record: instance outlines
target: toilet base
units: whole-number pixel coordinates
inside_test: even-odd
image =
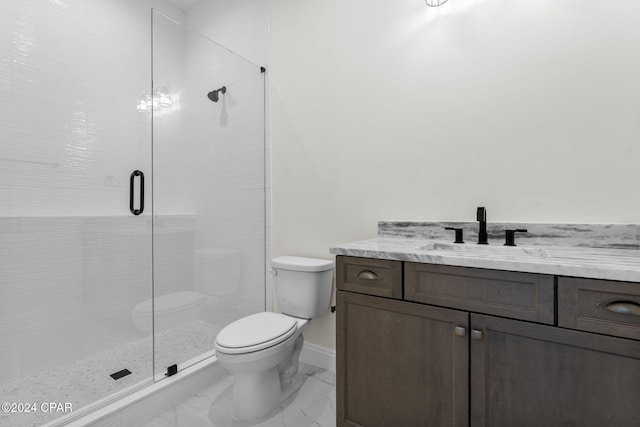
[[[251,426],[262,423],[273,417],[277,419],[280,415],[280,411],[284,411],[287,406],[293,402],[298,392],[306,380],[306,376],[301,373],[299,381],[294,382],[298,386],[289,388],[284,392],[283,401],[271,411],[265,415],[257,419],[249,421],[237,419],[232,413],[233,401],[233,383],[231,382],[221,388],[224,390],[216,397],[210,406],[207,417],[213,425],[220,426]]]
[[[300,390],[304,382],[303,374],[298,373],[292,380],[287,388],[283,392],[281,402],[277,408],[279,408],[286,404],[295,397],[296,393]]]
[[[275,367],[260,375],[239,373],[234,374],[233,395],[233,406],[232,411],[234,418],[244,421],[254,420],[262,417],[270,413],[275,407],[279,406],[282,394],[280,379],[277,365]]]
[[[232,417],[239,421],[257,421],[268,418],[271,414],[277,411],[292,400],[301,388],[304,382],[303,375],[298,373],[290,381],[285,389],[281,391],[281,384],[279,378],[275,385],[270,377],[265,381],[256,382],[254,377],[250,379],[246,377],[238,382],[238,376],[234,377],[232,407]],[[275,367],[276,378],[279,376],[277,367]]]
[[[304,341],[302,332],[296,338],[286,362],[282,361],[270,369],[257,375],[255,371],[234,372],[232,415],[236,419],[242,421],[253,421],[267,416],[288,401],[301,387],[303,383],[303,378],[299,371],[299,358]]]

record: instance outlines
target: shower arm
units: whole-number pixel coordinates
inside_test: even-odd
[[[207,97],[213,102],[218,102],[219,98],[219,93],[225,94],[226,92],[226,86],[223,86],[220,88],[212,91],[207,94]]]

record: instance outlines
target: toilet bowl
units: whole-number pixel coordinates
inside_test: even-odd
[[[232,414],[239,420],[253,420],[268,414],[295,393],[303,383],[294,377],[297,372],[298,357],[303,345],[302,332],[308,323],[307,319],[298,319],[278,313],[264,312],[245,317],[229,325],[218,334],[215,345],[216,355],[221,364],[232,373],[234,381]]]
[[[215,348],[218,361],[233,375],[233,417],[243,421],[256,420],[269,414],[295,394],[302,385],[302,378],[298,371],[298,360],[304,343],[303,332],[310,320],[320,314],[328,313],[333,280],[333,262],[301,257],[280,257],[271,261],[275,272],[274,285],[277,300],[282,313],[263,312],[250,315],[235,321],[220,331],[216,338]]]

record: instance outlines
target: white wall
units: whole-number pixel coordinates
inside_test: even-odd
[[[474,220],[475,206],[487,206],[489,221],[624,223],[640,221],[639,179],[640,100],[640,3],[630,0],[607,2],[576,0],[451,0],[439,9],[427,8],[422,0],[272,1],[271,22],[274,256],[288,253],[329,258],[329,245],[375,236],[377,220]],[[330,314],[312,324],[306,339],[329,348],[334,345],[334,319]]]
[[[243,0],[239,1],[215,0],[202,0],[186,11],[185,16],[185,24],[212,40],[239,55],[255,63],[267,67],[269,60],[269,42],[268,33],[269,21],[268,17],[269,9],[269,0]]]

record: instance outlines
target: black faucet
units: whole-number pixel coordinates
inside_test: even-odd
[[[485,207],[477,207],[477,221],[479,221],[478,244],[488,244],[487,238],[486,223],[486,211]]]
[[[526,233],[528,229],[511,229],[509,230],[505,230],[505,242],[504,246],[516,246],[515,241],[515,233],[518,232],[522,232]]]

